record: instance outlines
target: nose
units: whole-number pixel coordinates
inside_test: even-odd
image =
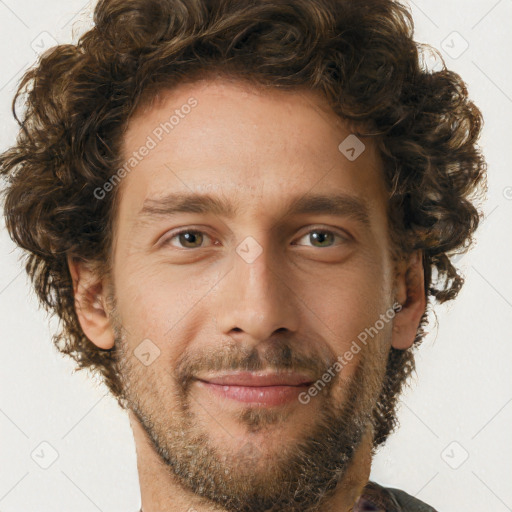
[[[294,332],[298,329],[300,314],[299,299],[290,282],[290,270],[275,252],[268,250],[268,244],[260,244],[251,236],[246,245],[240,244],[233,258],[233,268],[220,284],[221,288],[217,297],[219,302],[216,306],[217,327],[225,334],[236,340],[243,341],[248,345],[256,345],[270,338],[275,332],[287,331]]]

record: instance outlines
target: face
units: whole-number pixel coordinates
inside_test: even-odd
[[[372,412],[381,389],[393,328],[390,318],[396,290],[388,240],[387,199],[381,163],[371,140],[364,140],[364,152],[352,160],[337,147],[352,133],[314,92],[266,91],[242,84],[219,79],[188,84],[160,94],[160,101],[133,116],[123,143],[126,161],[144,146],[152,146],[122,181],[116,220],[113,275],[113,327],[124,394],[164,464],[182,486],[231,510],[264,510],[272,504],[282,510],[304,510],[342,479],[364,434],[372,430]],[[161,130],[178,109],[171,129]]]

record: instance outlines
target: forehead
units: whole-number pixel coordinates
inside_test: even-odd
[[[253,86],[247,83],[221,79],[199,81],[160,91],[153,101],[137,111],[130,121],[123,142],[123,159],[134,164],[121,183],[119,216],[134,224],[145,206],[172,193],[184,195],[199,194],[222,197],[231,217],[244,214],[258,216],[262,214],[277,215],[280,207],[291,206],[287,198],[299,198],[305,194],[326,195],[330,193],[355,197],[368,204],[370,210],[382,213],[386,203],[385,187],[381,163],[372,140],[354,139],[349,126],[331,111],[325,99],[318,93],[307,89],[288,91]],[[347,140],[359,144],[355,150],[365,149],[352,161],[340,149]]]

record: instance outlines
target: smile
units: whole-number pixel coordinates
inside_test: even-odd
[[[197,383],[200,387],[219,397],[226,398],[243,403],[251,403],[263,406],[277,406],[286,404],[298,399],[299,394],[305,390],[313,381],[310,376],[294,373],[274,373],[239,372],[198,378]]]

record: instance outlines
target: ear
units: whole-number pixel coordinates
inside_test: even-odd
[[[98,278],[97,274],[90,265],[78,258],[68,255],[67,260],[72,280],[75,299],[75,308],[79,322],[85,335],[91,341],[97,346],[102,349],[111,349],[114,345],[114,335],[107,312],[106,306],[106,290],[103,282]]]
[[[424,278],[424,270],[422,258],[422,252],[418,250],[412,253],[405,267],[398,272],[396,287],[396,300],[401,304],[401,308],[396,314],[394,320],[391,345],[397,349],[405,350],[412,346],[415,339],[421,318],[425,311],[426,305]]]

